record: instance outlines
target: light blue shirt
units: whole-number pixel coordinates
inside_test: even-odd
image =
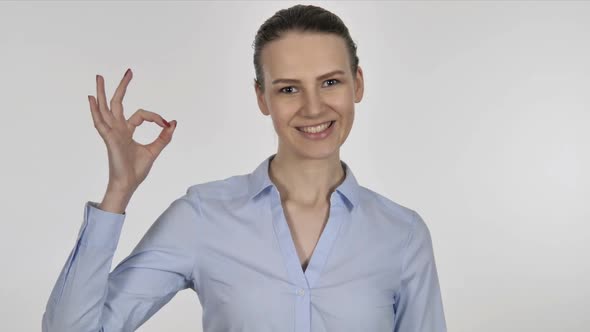
[[[269,164],[274,154],[267,158],[251,173],[190,186],[184,195],[174,200],[155,221],[133,251],[110,272],[126,213],[120,214],[99,210],[97,202],[88,201],[85,206],[84,219],[75,244],[54,286],[42,318],[42,332],[134,331],[174,297],[178,291],[189,288],[195,291],[202,306],[203,331],[292,332],[447,332],[430,231],[420,215],[358,184],[349,166],[341,160],[346,178],[331,195],[329,218],[307,266],[303,271],[282,207],[280,194],[268,175]]]

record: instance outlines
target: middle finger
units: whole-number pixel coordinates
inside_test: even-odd
[[[120,120],[124,120],[123,109],[122,102],[126,92],[127,87],[133,75],[130,68],[128,69],[121,80],[120,83],[113,96],[110,103],[112,113],[114,117]]]

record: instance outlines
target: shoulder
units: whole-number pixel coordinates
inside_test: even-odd
[[[182,198],[188,200],[199,209],[204,202],[221,201],[231,201],[243,196],[247,195],[249,187],[248,174],[239,174],[220,179],[214,180],[196,184],[189,185],[185,193]]]
[[[409,233],[413,231],[416,227],[426,227],[426,225],[418,213],[413,209],[403,205],[383,195],[363,186],[359,186],[359,202],[362,208],[362,210],[376,217],[375,219],[383,220],[387,223],[399,229]]]

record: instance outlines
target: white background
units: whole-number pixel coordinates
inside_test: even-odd
[[[354,128],[341,150],[341,158],[349,164],[361,184],[419,212],[431,230],[449,332],[533,331],[588,332],[590,315],[590,1],[506,1],[332,2],[308,1],[332,11],[343,19],[358,47],[358,54],[365,79],[365,97],[356,107]],[[0,321],[5,331],[38,331],[49,294],[78,234],[86,200],[101,201],[108,179],[107,151],[92,122],[86,95],[96,94],[95,74],[104,75],[109,99],[128,66],[135,72],[124,101],[126,117],[142,107],[179,123],[172,142],[161,154],[148,177],[131,200],[113,265],[127,256],[157,216],[190,185],[250,172],[265,158],[276,151],[277,139],[270,119],[259,112],[253,88],[252,42],[259,26],[277,11],[299,2],[132,2],[4,2],[0,4],[1,188],[2,215],[0,236],[1,282]],[[201,331],[201,309],[196,293],[184,290],[141,327],[139,331]],[[148,122],[135,133],[141,143],[152,142],[161,128]]]

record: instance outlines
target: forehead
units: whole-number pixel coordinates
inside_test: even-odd
[[[265,77],[271,80],[275,78],[299,78],[307,76],[314,79],[318,76],[332,70],[341,69],[348,73],[348,57],[346,45],[344,39],[339,36],[333,34],[305,32],[307,33],[290,32],[277,39],[267,44],[262,51],[261,56],[262,64]]]

